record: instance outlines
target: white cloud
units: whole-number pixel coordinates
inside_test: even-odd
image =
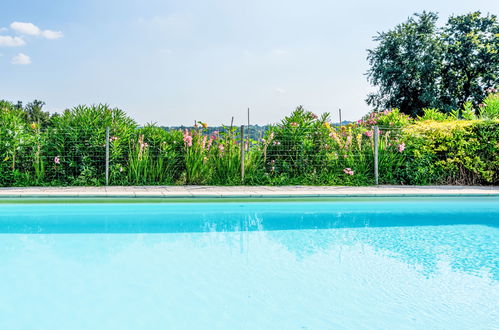
[[[43,30],[43,31],[38,27],[32,23],[24,22],[14,22],[10,24],[11,29],[19,33],[29,35],[37,36],[41,36],[47,39],[58,39],[63,37],[63,33],[61,31]]]
[[[31,64],[31,60],[29,56],[25,54],[21,53],[19,53],[12,58],[11,62],[12,64],[21,65],[26,65]]]
[[[12,47],[16,47],[25,45],[25,41],[20,37],[4,36],[0,36],[0,46]]]
[[[41,34],[42,36],[48,39],[58,39],[63,37],[63,33],[60,31],[45,30],[41,32]]]
[[[12,29],[17,32],[22,34],[33,35],[40,35],[41,31],[37,26],[31,23],[23,22],[12,22],[10,25],[11,29]]]

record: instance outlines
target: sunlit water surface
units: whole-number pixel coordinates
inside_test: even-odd
[[[482,211],[473,211],[471,202],[462,207],[461,216],[467,208],[469,222],[454,214],[455,224],[441,214],[432,221],[414,210],[432,209],[432,205],[391,202],[373,204],[365,208],[379,210],[376,215],[353,215],[345,210],[362,210],[365,204],[305,203],[200,204],[182,204],[0,205],[0,311],[0,329],[365,329],[494,329],[499,325],[499,229],[497,225],[497,198],[480,205]],[[407,214],[400,226],[393,225],[387,214],[391,211]],[[176,223],[178,231],[152,225],[151,220]],[[276,216],[284,209],[293,214],[302,209],[301,220],[289,218]],[[133,218],[142,223],[140,232],[134,227],[118,225],[120,218],[125,223]],[[464,201],[449,201],[439,204],[455,212]],[[191,220],[177,216],[184,211],[195,215]],[[379,220],[385,209],[385,222]],[[99,228],[99,219],[107,224]],[[427,221],[435,223],[414,225]]]

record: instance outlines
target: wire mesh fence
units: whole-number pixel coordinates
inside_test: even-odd
[[[71,183],[78,185],[89,184],[98,185],[104,183],[104,177],[106,160],[105,155],[102,151],[105,145],[105,139],[99,131],[82,129],[75,130],[67,130],[49,129],[28,131],[0,130],[0,156],[2,160],[0,168],[0,181],[4,186],[13,183],[20,185],[58,185]]]
[[[204,184],[232,185],[237,184],[318,184],[324,185],[396,183],[396,174],[404,160],[403,130],[385,127],[364,129],[349,127],[332,128],[328,126],[311,128],[270,126],[265,128],[224,126],[220,129],[209,129],[200,127],[172,130],[168,131],[158,127],[147,127],[125,132],[118,128],[108,127],[89,129],[82,127],[66,129],[38,129],[28,132],[18,132],[0,129],[0,156],[2,160],[0,171],[0,186],[22,185],[145,185]]]

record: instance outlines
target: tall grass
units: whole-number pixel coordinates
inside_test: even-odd
[[[241,184],[241,149],[243,146],[239,132],[236,128],[226,127],[225,130],[210,137],[211,143],[207,165],[211,169],[211,174],[209,184],[228,185]]]

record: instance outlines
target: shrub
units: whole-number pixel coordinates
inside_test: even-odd
[[[480,108],[479,113],[480,113],[480,117],[484,119],[498,119],[499,117],[499,93],[491,93],[484,99],[483,103]]]
[[[4,186],[15,185],[24,185],[29,182],[29,178],[23,174],[26,170],[30,168],[32,160],[30,156],[33,143],[29,128],[24,119],[24,114],[22,110],[16,107],[11,102],[0,101],[0,155],[1,159],[0,172],[0,184]]]
[[[360,126],[371,127],[376,125],[385,128],[397,128],[406,126],[413,121],[411,117],[407,115],[402,113],[397,108],[389,110],[385,110],[381,112],[372,112],[357,122]]]
[[[429,120],[436,121],[445,121],[450,119],[448,115],[438,109],[432,108],[424,108],[423,110],[423,114],[422,116],[418,116],[417,119],[421,121]]]
[[[450,121],[446,122],[426,121],[415,123],[404,131],[407,141],[407,155],[405,181],[410,184],[497,184],[498,131],[499,122],[469,121]]]
[[[110,160],[112,164],[126,158],[129,140],[137,126],[134,120],[127,116],[122,110],[100,104],[88,107],[80,106],[67,110],[52,120],[52,127],[46,130],[47,142],[44,146],[42,152],[45,158],[46,170],[49,180],[65,184],[85,185],[90,184],[95,185],[104,184],[106,127],[110,127],[110,136],[113,140],[110,146]]]

